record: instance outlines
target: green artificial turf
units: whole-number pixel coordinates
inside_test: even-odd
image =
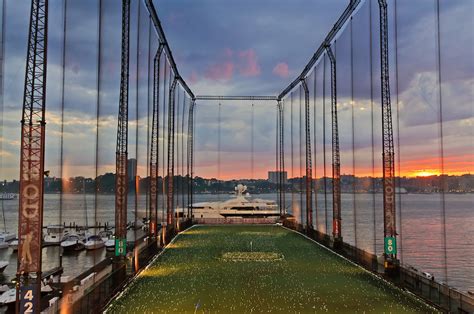
[[[108,309],[109,313],[155,313],[162,312],[195,313],[259,313],[266,312],[289,313],[341,312],[360,313],[395,313],[432,312],[433,309],[312,242],[297,234],[277,226],[225,225],[227,226],[197,226],[179,235],[178,239],[160,256],[150,268],[142,272],[121,297],[114,301]],[[271,252],[283,255],[283,259],[273,260],[254,260],[234,261],[223,258],[226,252],[249,252],[251,248],[250,241],[254,252]]]

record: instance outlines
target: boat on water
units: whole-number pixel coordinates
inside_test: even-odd
[[[6,232],[0,232],[0,249],[8,248],[9,246],[9,242],[15,239],[16,237],[16,235],[12,233]]]
[[[143,221],[139,220],[127,223],[127,230],[134,230],[143,229],[145,225]]]
[[[115,239],[113,238],[111,238],[106,241],[105,242],[105,246],[107,251],[115,251]]]
[[[93,250],[102,248],[106,245],[105,244],[102,238],[98,235],[92,235],[88,237],[86,242],[85,244],[85,248],[88,250]]]
[[[2,261],[4,260],[0,261],[0,273],[4,273],[3,272],[5,269],[9,264],[9,262],[7,261]]]
[[[9,244],[9,242],[15,239],[16,237],[16,235],[7,231],[7,227],[5,213],[3,201],[1,203],[2,210],[2,214],[4,227],[4,231],[0,232],[0,249],[8,248]]]
[[[17,198],[17,195],[13,193],[1,193],[0,196],[0,200],[13,200]]]
[[[18,250],[18,239],[14,239],[16,240],[11,240],[13,241],[9,242],[9,248],[11,248],[14,252]]]
[[[104,243],[108,241],[109,239],[113,238],[113,232],[110,230],[102,230],[104,231],[100,231],[98,235],[101,237],[104,242]]]
[[[15,303],[16,301],[16,291],[15,287],[4,292],[0,297],[0,305],[10,305]]]
[[[43,243],[46,245],[58,245],[66,238],[69,233],[69,231],[65,229],[63,225],[48,225],[47,228],[46,234],[44,235],[44,239]]]
[[[61,247],[62,247],[64,251],[79,251],[84,249],[85,245],[84,238],[77,234],[70,234],[66,236],[66,237],[61,243]]]
[[[192,205],[194,218],[259,218],[280,217],[280,212],[277,203],[272,200],[267,200],[256,198],[252,198],[248,192],[247,194],[247,186],[240,184],[235,187],[235,196],[228,200],[220,202],[206,202],[196,203]]]

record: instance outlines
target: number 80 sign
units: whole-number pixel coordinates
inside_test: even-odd
[[[385,254],[396,254],[397,250],[396,242],[396,238],[394,237],[385,237],[384,240]]]

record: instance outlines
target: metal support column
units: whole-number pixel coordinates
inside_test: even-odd
[[[163,49],[163,45],[160,44],[154,58],[153,71],[153,98],[152,121],[150,156],[149,160],[150,164],[150,181],[149,188],[150,200],[149,204],[150,218],[150,232],[153,237],[157,235],[157,228],[158,220],[157,222],[158,192],[158,180],[159,158],[159,152],[158,148],[159,142],[159,119],[160,115],[159,110],[160,70],[161,56]]]
[[[332,190],[333,198],[333,238],[335,247],[339,245],[342,241],[341,224],[341,199],[340,176],[340,159],[339,140],[338,129],[337,106],[337,89],[336,66],[336,60],[329,43],[327,43],[326,48],[327,54],[329,58],[331,67],[331,108],[332,130],[332,182],[333,192]]]
[[[386,273],[392,273],[398,269],[398,265],[396,245],[396,214],[395,197],[394,150],[392,120],[390,91],[389,72],[389,66],[388,27],[387,0],[379,0],[380,18],[380,46],[381,68],[381,90],[382,112],[382,131],[383,161],[383,196],[384,218],[384,233],[385,261],[384,265]]]
[[[173,224],[174,219],[174,153],[175,131],[175,91],[178,80],[176,75],[173,80],[172,84],[169,90],[168,119],[168,173],[167,177],[168,181],[167,198],[167,225],[169,226]]]
[[[16,311],[20,313],[40,312],[42,257],[41,241],[42,237],[44,184],[43,176],[44,172],[45,128],[45,109],[46,87],[48,18],[48,0],[32,0],[31,7],[27,53],[21,126],[20,179],[19,212],[18,234],[19,244],[17,275]]]
[[[115,199],[115,236],[116,242],[115,247],[117,256],[126,256],[126,242],[127,230],[126,231],[127,218],[128,172],[127,174],[128,151],[128,103],[129,81],[129,44],[130,22],[130,0],[122,0],[122,24],[121,73],[120,92],[117,135],[116,152],[116,166]]]
[[[285,174],[284,151],[284,120],[283,103],[279,101],[278,107],[280,119],[279,130],[279,142],[280,148],[279,152],[280,156],[279,157],[280,163],[279,168],[280,166],[280,205],[281,203],[280,212],[280,216],[284,216],[286,213],[286,207],[285,202],[286,204],[285,193],[285,178],[284,174]]]
[[[311,148],[310,120],[309,94],[309,90],[304,78],[302,78],[301,81],[304,90],[305,108],[305,158],[306,166],[305,164],[306,172],[306,181],[305,179],[306,187],[306,225],[307,233],[312,227],[312,171]]]
[[[189,168],[188,172],[189,180],[188,213],[188,217],[193,217],[193,192],[194,186],[193,182],[194,152],[194,117],[195,99],[192,99],[191,104],[189,109],[188,124],[188,164]]]
[[[188,197],[187,204],[188,202],[187,214],[188,218],[192,218],[192,203],[193,181],[192,169],[193,157],[193,130],[194,116],[193,118],[194,112],[195,100],[191,100],[188,117],[188,129],[187,133],[188,137],[187,144],[187,177],[188,193]]]

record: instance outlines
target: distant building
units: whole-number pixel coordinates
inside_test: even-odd
[[[137,173],[137,160],[133,158],[132,159],[128,159],[127,166],[127,170],[129,181],[134,181]]]
[[[282,174],[283,184],[287,184],[287,172],[285,171],[269,171],[268,174],[268,181],[271,183],[275,183],[275,184],[279,183],[280,174]]]

